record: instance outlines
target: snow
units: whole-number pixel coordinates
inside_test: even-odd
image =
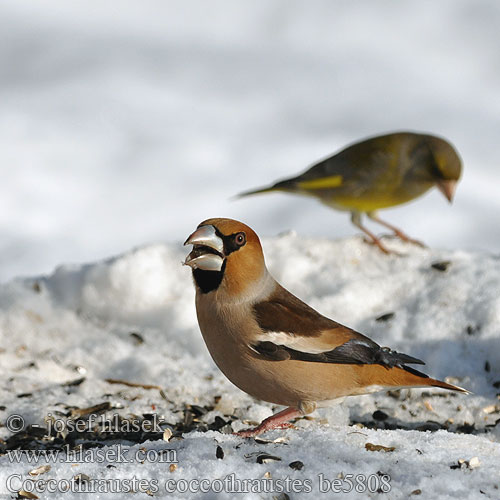
[[[464,159],[464,175],[451,208],[437,190],[411,204],[383,212],[387,219],[435,248],[497,249],[500,231],[495,215],[499,212],[498,138],[500,133],[500,68],[498,64],[500,5],[496,0],[389,1],[250,1],[137,1],[100,2],[91,7],[85,2],[3,0],[0,6],[0,176],[0,280],[50,272],[62,262],[89,262],[150,242],[180,240],[191,225],[210,216],[229,216],[260,227],[263,235],[272,236],[292,228],[304,235],[336,238],[356,234],[346,214],[336,213],[311,199],[275,194],[232,202],[234,194],[300,172],[317,160],[362,137],[400,129],[429,131],[445,136],[455,144]]]
[[[414,390],[354,397],[297,421],[294,429],[276,430],[263,435],[265,441],[245,440],[229,433],[268,417],[279,408],[254,400],[229,383],[211,361],[197,326],[190,270],[181,263],[187,252],[180,242],[142,246],[111,259],[83,265],[61,265],[50,275],[16,279],[0,286],[0,377],[1,421],[5,424],[9,415],[21,415],[26,423],[42,425],[48,414],[60,419],[74,410],[108,402],[107,420],[115,414],[130,419],[153,413],[175,431],[168,444],[160,435],[144,442],[116,438],[90,450],[112,453],[125,449],[131,463],[118,462],[116,458],[51,463],[51,470],[34,478],[27,473],[46,462],[44,458],[33,464],[25,457],[18,463],[7,455],[0,456],[0,493],[8,499],[7,480],[18,489],[23,480],[56,480],[62,488],[77,474],[85,474],[92,480],[144,479],[154,498],[167,497],[166,487],[182,489],[191,479],[231,480],[220,493],[207,493],[206,498],[236,498],[231,486],[245,479],[254,481],[254,488],[275,488],[271,491],[241,493],[240,498],[271,498],[286,483],[290,498],[309,498],[308,487],[317,495],[335,480],[346,490],[350,473],[366,489],[368,484],[383,488],[382,477],[389,476],[390,493],[350,492],[344,498],[405,498],[419,489],[423,498],[498,498],[500,447],[500,408],[494,383],[499,381],[500,260],[497,255],[479,252],[422,249],[387,238],[387,245],[403,254],[386,256],[357,236],[340,240],[305,238],[293,232],[262,240],[269,269],[283,285],[323,313],[361,331],[380,343],[425,360],[427,374],[451,380],[473,392],[466,396],[438,390]],[[181,425],[189,406],[206,408],[197,417],[201,422],[183,432]],[[177,466],[158,459],[160,450],[176,450]],[[108,382],[107,378],[155,387],[149,389]],[[86,495],[58,491],[51,498],[78,498]],[[175,492],[174,498],[200,498],[203,494]],[[219,418],[227,422],[221,429],[204,431]],[[258,463],[259,452],[282,459]],[[395,449],[391,451],[369,451],[366,443]],[[1,426],[0,437],[6,440],[13,433]],[[303,462],[302,470],[291,469],[290,462]],[[92,498],[108,498],[112,493],[95,493]],[[216,458],[217,445],[222,449],[223,458]],[[154,459],[143,461],[146,449]]]

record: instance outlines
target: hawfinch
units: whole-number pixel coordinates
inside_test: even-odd
[[[417,241],[410,238],[397,228],[377,217],[377,210],[405,203],[421,195],[435,185],[451,203],[461,172],[461,161],[454,147],[444,139],[432,135],[407,132],[399,132],[373,137],[351,145],[316,164],[300,175],[277,182],[271,186],[242,193],[238,196],[279,191],[312,196],[334,209],[351,212],[351,222],[368,235],[371,241],[386,253],[390,253],[376,236],[361,223],[361,216],[364,212],[369,218],[393,231],[395,235],[403,240],[422,245]]]
[[[287,427],[289,420],[311,412],[317,407],[326,406],[338,398],[396,388],[432,386],[462,392],[466,390],[429,377],[407,365],[424,363],[418,359],[380,346],[369,338],[320,314],[282,287],[267,270],[259,238],[251,228],[240,222],[230,219],[215,218],[204,221],[187,239],[184,245],[194,245],[184,263],[191,267],[196,290],[196,307],[199,326],[211,356],[218,367],[233,384],[255,398],[287,407],[286,409],[264,420],[258,427],[240,432],[240,436],[249,437],[277,427]]]

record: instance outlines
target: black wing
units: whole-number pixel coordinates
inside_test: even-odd
[[[267,341],[259,342],[251,346],[254,351],[271,361],[297,360],[309,362],[331,363],[338,364],[379,364],[388,368],[399,367],[412,371],[403,365],[408,364],[425,364],[423,361],[408,355],[394,351],[386,347],[381,347],[373,341],[365,342],[364,340],[352,339],[332,350],[319,353],[310,353],[294,349],[285,345],[280,345]]]

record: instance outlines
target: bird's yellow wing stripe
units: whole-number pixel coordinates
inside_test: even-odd
[[[342,175],[335,175],[333,176],[323,177],[323,178],[305,181],[302,181],[297,184],[299,188],[304,189],[318,189],[333,188],[342,185]]]

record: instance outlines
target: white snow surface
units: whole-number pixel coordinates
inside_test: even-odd
[[[53,463],[49,471],[35,478],[27,473],[46,462],[29,463],[26,457],[17,462],[6,455],[0,457],[0,495],[11,498],[6,482],[19,486],[23,480],[55,480],[64,485],[79,473],[99,481],[137,477],[146,480],[154,498],[280,498],[279,482],[290,478],[302,492],[286,491],[290,498],[334,498],[340,495],[322,492],[324,480],[339,479],[342,488],[348,488],[345,477],[363,475],[375,484],[384,474],[390,476],[390,492],[353,491],[340,494],[341,498],[426,498],[453,499],[499,498],[500,428],[500,407],[494,383],[500,381],[500,257],[483,252],[420,249],[391,239],[386,244],[404,255],[384,255],[359,237],[337,240],[298,237],[294,232],[263,240],[268,269],[284,286],[324,314],[365,333],[379,343],[426,360],[425,373],[467,387],[473,394],[465,395],[439,390],[409,390],[348,398],[340,404],[312,413],[312,419],[299,419],[291,429],[272,431],[262,436],[273,442],[263,443],[219,431],[188,432],[166,441],[105,443],[103,451],[126,447],[129,458],[147,450],[176,450],[178,463],[176,469],[154,460],[119,463],[115,460]],[[0,421],[5,425],[9,415],[21,415],[27,424],[43,425],[46,415],[60,416],[73,407],[83,408],[109,401],[108,417],[116,413],[128,418],[153,413],[173,425],[183,419],[185,405],[214,407],[200,417],[207,424],[234,416],[233,431],[258,422],[280,408],[250,398],[225,379],[212,362],[197,326],[190,270],[180,264],[187,252],[179,242],[144,246],[108,260],[84,265],[61,265],[50,275],[16,279],[0,286]],[[238,493],[233,491],[166,494],[165,485],[168,480],[187,481],[194,479],[222,480],[233,474],[237,480],[251,479],[273,491]],[[383,421],[371,429],[354,422],[374,423],[373,411],[383,411],[394,428],[385,428]],[[108,378],[161,386],[165,399],[158,390],[107,383]],[[139,491],[134,494],[93,493],[92,498],[147,498],[147,493]],[[88,493],[37,493],[40,498],[89,498]],[[257,452],[278,456],[281,460],[257,464]],[[366,443],[394,447],[394,451],[368,451]],[[449,262],[444,272],[430,266],[437,262]],[[295,471],[288,464],[301,460],[304,468]],[[0,437],[6,440],[12,433],[0,426]],[[73,386],[62,385],[83,376],[85,381]],[[395,315],[383,321],[375,319],[389,312]],[[223,458],[216,458],[217,445],[223,450]],[[143,337],[139,345],[131,332]],[[471,435],[462,431],[473,426]]]
[[[292,228],[305,235],[335,238],[356,234],[346,214],[333,212],[313,199],[277,194],[232,201],[235,194],[300,172],[313,163],[352,142],[368,136],[400,129],[426,131],[448,137],[464,159],[464,174],[451,207],[436,190],[411,204],[382,212],[387,219],[432,246],[497,251],[500,232],[497,215],[500,211],[498,141],[500,134],[500,79],[499,50],[500,2],[496,0],[314,0],[169,0],[88,2],[81,0],[2,0],[0,8],[0,282],[21,275],[48,273],[61,262],[86,262],[104,258],[143,243],[181,240],[187,228],[210,215],[232,217],[260,227],[262,234],[270,237]]]

